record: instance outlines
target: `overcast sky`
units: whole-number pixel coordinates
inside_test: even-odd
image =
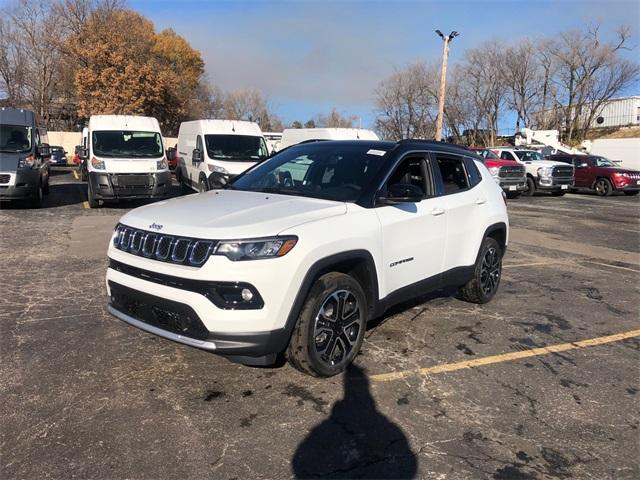
[[[441,56],[442,42],[434,33],[435,28],[446,32],[456,30],[462,34],[452,42],[450,59],[455,62],[465,50],[487,39],[498,38],[507,45],[524,36],[552,36],[566,29],[579,28],[598,21],[609,34],[621,23],[632,27],[634,45],[639,45],[640,1],[541,1],[428,1],[412,2],[390,1],[301,1],[291,2],[269,1],[129,1],[131,6],[153,21],[159,31],[170,26],[202,53],[210,80],[224,89],[256,88],[266,95],[275,111],[287,122],[295,120],[305,121],[320,112],[328,112],[334,105],[339,111],[362,116],[363,126],[372,124],[373,94],[378,82],[400,67],[417,60],[436,61]],[[631,55],[638,57],[639,47]]]

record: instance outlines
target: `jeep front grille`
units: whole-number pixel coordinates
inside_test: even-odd
[[[572,166],[555,166],[554,168],[553,166],[552,176],[555,177],[573,177],[574,175],[574,170]]]
[[[134,228],[119,224],[116,228],[113,239],[113,247],[126,252],[135,255],[160,261],[193,266],[199,266],[203,265],[218,243],[216,241],[181,237],[156,233]]]

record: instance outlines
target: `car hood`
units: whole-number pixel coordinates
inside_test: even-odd
[[[18,164],[20,158],[24,158],[28,156],[28,153],[16,153],[0,152],[0,172],[16,172]]]
[[[215,239],[223,239],[250,238],[276,235],[285,230],[300,224],[346,213],[346,203],[293,196],[229,190],[215,190],[209,192],[182,197],[156,203],[138,208],[122,217],[121,222],[126,225],[145,230],[155,230],[163,233],[196,238]]]
[[[490,167],[511,166],[516,166],[520,165],[520,163],[515,161],[510,160],[498,159],[485,159],[484,162],[485,166]]]
[[[606,167],[603,166],[599,167],[594,167],[594,168],[604,172],[619,173],[636,174],[640,174],[640,171],[621,167]]]
[[[527,165],[532,165],[540,167],[547,166],[570,166],[572,165],[562,162],[555,161],[549,160],[535,160],[537,161],[525,162],[520,161],[519,163],[521,163]]]

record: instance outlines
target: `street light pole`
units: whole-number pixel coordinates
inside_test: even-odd
[[[442,38],[444,43],[441,75],[438,99],[438,113],[436,125],[436,141],[442,141],[444,106],[446,82],[446,75],[448,56],[449,44],[459,33],[455,31],[451,32],[448,36],[444,36],[440,30],[434,31]]]

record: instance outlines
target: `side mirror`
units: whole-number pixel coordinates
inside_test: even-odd
[[[588,167],[588,164],[586,163],[582,163],[578,165],[578,168],[581,168]]]
[[[38,153],[41,158],[45,159],[49,159],[51,156],[51,149],[49,145],[45,143],[38,146]]]
[[[166,156],[168,161],[173,161],[176,159],[177,153],[175,148],[173,147],[169,147],[166,151]]]
[[[202,152],[201,150],[196,148],[192,152],[192,163],[195,164],[200,163],[203,161]]]
[[[78,150],[78,155],[80,159],[85,160],[88,158],[88,149],[85,147],[79,147]]]
[[[387,189],[387,197],[378,197],[376,203],[380,205],[393,205],[405,203],[418,203],[424,199],[424,193],[421,188],[411,184],[400,183],[391,185]]]
[[[209,177],[208,180],[210,188],[215,189],[222,189],[226,186],[228,182],[228,178],[225,174],[218,172],[212,172]]]

